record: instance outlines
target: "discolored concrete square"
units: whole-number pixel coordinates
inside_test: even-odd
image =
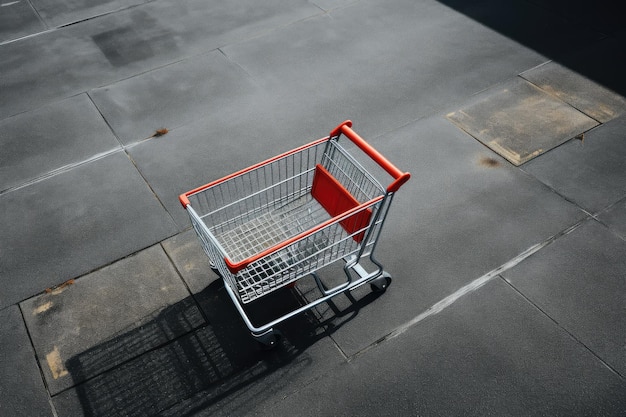
[[[271,30],[322,13],[319,8],[308,2],[300,1],[274,0],[262,2],[246,0],[234,7],[229,3],[212,2],[209,8],[205,0],[192,0],[182,3],[151,1],[141,6],[130,8],[48,32],[43,36],[35,36],[16,43],[4,44],[0,50],[0,88],[2,95],[0,102],[0,114],[5,117],[36,108],[45,103],[78,94],[95,87],[102,86],[175,62],[183,58],[209,51],[240,40],[254,37]]]
[[[598,122],[521,78],[517,77],[501,86],[486,91],[474,97],[469,104],[447,115],[449,120],[481,142],[517,166],[522,164],[582,133],[596,126]]]
[[[214,51],[207,54],[192,58],[118,82],[109,86],[91,90],[89,94],[121,141],[127,144],[149,138],[157,129],[164,128],[172,130],[195,119],[201,119],[207,115],[222,111],[234,103],[240,103],[253,100],[254,85],[242,69],[231,62],[220,51]],[[122,54],[134,57],[150,53],[146,47],[140,54],[125,46],[117,49],[111,48],[109,59],[113,60],[122,59]],[[124,36],[117,41],[126,44],[132,41]]]
[[[146,0],[66,0],[61,2],[52,0],[31,0],[34,6],[41,17],[50,27],[56,27],[84,20],[141,4],[146,2]]]
[[[554,62],[550,62],[525,72],[520,76],[552,95],[569,104],[599,122],[605,123],[626,112],[626,99],[620,95],[608,89],[588,78],[566,67]]]
[[[64,389],[100,374],[120,364],[182,335],[203,324],[204,319],[179,276],[161,247],[156,245],[74,281],[20,303],[25,320],[50,391],[53,395]],[[82,354],[80,362],[68,360]]]
[[[154,56],[153,48],[151,44],[150,39],[137,31],[131,26],[127,26],[109,30],[93,35],[92,39],[110,63],[115,67],[122,67],[138,61],[146,60]],[[172,40],[168,41],[168,36],[162,35],[157,39],[153,38],[152,41],[162,42],[164,41],[173,49],[175,45]]]

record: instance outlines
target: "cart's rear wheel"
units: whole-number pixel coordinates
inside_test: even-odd
[[[391,277],[387,272],[383,272],[380,277],[376,278],[370,282],[370,286],[372,291],[376,293],[380,293],[385,292],[388,287],[392,281]]]

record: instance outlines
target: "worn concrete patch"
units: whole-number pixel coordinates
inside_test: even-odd
[[[165,126],[171,130],[197,119],[223,111],[227,108],[253,99],[254,85],[240,68],[227,60],[218,50],[208,54],[186,60],[104,87],[89,91],[89,94],[121,141],[127,144],[142,140],[154,133],[155,129]],[[141,42],[131,28],[124,29],[114,37],[105,33],[100,35],[99,41],[106,54],[114,62],[129,59],[138,60],[152,52],[147,48],[129,48],[131,42]],[[141,49],[142,53],[137,53],[134,49]],[[231,117],[222,113],[224,118]],[[134,36],[127,36],[126,31]]]
[[[161,344],[188,332],[204,323],[198,308],[190,298],[185,286],[161,248],[157,245],[76,280],[72,285],[63,285],[21,303],[28,329],[50,390],[54,394],[79,382],[88,379]],[[80,363],[67,361],[86,351],[90,351]]]
[[[518,166],[584,132],[599,124],[596,121],[556,98],[518,77],[496,88],[490,89],[472,99],[470,103],[455,111],[448,114],[446,118],[515,165]]]
[[[568,68],[554,62],[550,62],[522,73],[521,77],[527,80],[550,94],[555,96],[601,123],[605,123],[626,112],[626,99],[620,95],[610,90],[582,75]]]

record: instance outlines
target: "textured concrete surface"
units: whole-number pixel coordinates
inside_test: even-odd
[[[337,0],[205,1],[138,0],[82,1],[21,0],[0,2],[0,376],[0,416],[57,416],[412,415],[427,416],[626,415],[625,318],[626,165],[625,160],[626,26],[611,1],[517,0]],[[344,119],[353,119],[354,129],[412,178],[396,195],[375,253],[394,280],[385,293],[373,293],[368,284],[276,326],[283,336],[273,350],[264,350],[251,338],[219,276],[213,272],[177,196],[183,192],[323,136]],[[505,118],[516,119],[503,101],[472,115],[478,130],[469,134],[445,117],[505,88],[527,117],[517,120],[519,146],[528,150],[541,139],[549,144],[530,159],[511,162],[477,140]],[[255,323],[269,321],[320,296],[308,277],[245,306]],[[522,84],[568,114],[551,119],[515,86]],[[334,283],[344,271],[336,263],[318,272],[326,283]],[[572,129],[573,114],[583,122]]]
[[[36,415],[45,416],[54,416],[49,402],[50,398],[46,391],[37,364],[34,360],[34,352],[18,306],[11,306],[0,311],[0,364],[0,370],[2,374],[0,381],[0,392],[2,399],[0,403],[0,411],[3,415],[21,417]]]

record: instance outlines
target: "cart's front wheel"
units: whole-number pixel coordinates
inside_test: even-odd
[[[275,348],[277,346],[281,336],[280,332],[276,330],[272,330],[260,336],[253,336],[257,341],[263,349],[268,350]]]
[[[370,282],[370,286],[372,291],[376,293],[380,293],[385,292],[388,287],[392,281],[391,277],[387,272],[383,272],[380,277],[376,278]]]

